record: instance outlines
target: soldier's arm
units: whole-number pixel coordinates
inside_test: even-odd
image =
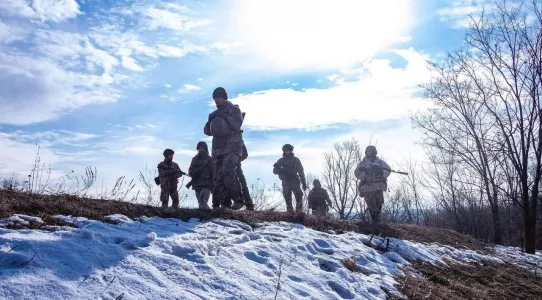
[[[355,170],[354,174],[356,178],[362,180],[366,178],[366,172],[365,167],[362,160],[362,162],[359,163]]]
[[[242,113],[237,105],[231,107],[228,114],[224,116],[224,118],[228,124],[231,130],[237,133],[241,131],[241,128],[243,121]]]
[[[297,161],[297,171],[300,177],[301,182],[303,186],[306,186],[306,180],[303,166],[299,158],[296,157]]]
[[[211,176],[211,183],[215,182],[214,181],[215,174],[216,168],[215,160],[210,158],[208,161],[208,164]]]
[[[273,166],[273,173],[276,175],[280,175],[281,171],[280,158]]]
[[[204,134],[208,136],[212,136],[212,134],[210,130],[210,121],[209,121],[205,124],[204,129]]]
[[[382,169],[383,173],[381,177],[386,178],[391,174],[391,172],[387,170]],[[390,169],[390,167],[385,161],[381,160],[381,166],[386,169]]]
[[[195,162],[195,158],[193,158],[189,167],[188,173],[190,177],[194,177],[196,172],[194,164]]]
[[[324,191],[325,195],[325,199],[329,207],[332,207],[332,203],[329,196],[328,192],[325,189]]]

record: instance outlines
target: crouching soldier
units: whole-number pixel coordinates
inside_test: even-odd
[[[178,184],[178,180],[181,176],[186,174],[180,168],[177,163],[173,162],[174,151],[170,149],[167,149],[163,151],[164,160],[158,164],[158,176],[161,189],[160,198],[163,208],[168,207],[169,197],[171,197],[172,201],[172,208],[178,208],[179,204],[179,198],[177,186]]]
[[[313,189],[309,192],[308,199],[308,205],[311,210],[312,208],[312,214],[318,216],[327,216],[328,211],[332,206],[329,196],[326,190],[322,188],[319,180],[315,179],[313,182]]]
[[[390,175],[389,166],[386,162],[377,157],[377,149],[373,146],[368,146],[365,151],[365,156],[358,165],[355,171],[355,176],[360,180],[359,189],[360,197],[364,198],[368,208],[371,217],[372,223],[376,223],[380,222],[380,216],[384,200],[383,192],[387,190],[387,177]]]
[[[211,192],[213,184],[215,167],[214,162],[208,152],[208,145],[201,140],[196,147],[198,154],[194,156],[191,162],[188,173],[192,178],[190,184],[195,192],[199,209],[210,209],[208,202]]]
[[[292,193],[294,194],[296,201],[296,213],[302,212],[303,200],[303,192],[301,189],[300,184],[305,191],[307,188],[306,181],[303,167],[299,158],[295,157],[293,151],[294,147],[290,144],[286,144],[282,147],[283,157],[281,158],[274,164],[273,173],[279,176],[279,178],[282,182],[283,194],[286,204],[288,213],[293,213],[292,197]]]

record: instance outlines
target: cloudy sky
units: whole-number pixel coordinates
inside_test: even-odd
[[[0,177],[25,176],[31,168],[38,144],[41,149],[41,161],[52,166],[55,175],[72,171],[82,174],[86,165],[96,167],[105,185],[112,185],[120,175],[137,179],[138,172],[148,166],[154,170],[166,146],[176,150],[176,161],[186,171],[198,141],[207,139],[202,130],[208,114],[213,108],[211,93],[218,85],[226,88],[232,101],[245,112],[244,135],[250,157],[243,165],[250,183],[260,177],[270,186],[276,179],[272,173],[273,162],[281,156],[281,145],[292,143],[307,172],[319,174],[322,167],[322,154],[336,142],[356,138],[365,147],[371,140],[392,166],[399,168],[407,156],[423,159],[423,151],[414,144],[421,136],[409,124],[409,115],[428,106],[420,96],[419,84],[429,80],[426,60],[438,60],[442,53],[460,46],[469,13],[479,13],[484,4],[483,0],[385,0],[375,1],[259,0],[198,1],[152,0],[133,1],[81,0],[1,0],[0,6]]]

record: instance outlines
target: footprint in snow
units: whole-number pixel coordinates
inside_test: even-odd
[[[272,269],[276,269],[276,267],[271,263],[270,263],[268,258],[266,257],[261,256],[254,252],[250,251],[246,251],[244,254],[246,258],[260,264],[266,265],[268,268]]]
[[[339,263],[329,260],[322,258],[318,258],[318,262],[320,267],[323,271],[330,272],[335,272],[342,267],[341,266]]]
[[[196,249],[192,248],[179,246],[177,245],[178,246],[173,246],[170,253],[180,258],[182,258],[195,263],[204,264],[206,263],[203,256],[199,254],[196,253]]]
[[[327,281],[328,286],[343,299],[354,299],[354,294],[347,288],[343,286],[336,282],[332,281]]]
[[[313,246],[316,251],[327,254],[334,254],[335,250],[332,247],[327,241],[320,239],[314,239],[313,242]]]
[[[303,280],[299,277],[293,275],[289,275],[288,278],[293,281],[296,282],[302,282]]]

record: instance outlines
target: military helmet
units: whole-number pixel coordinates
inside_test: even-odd
[[[174,151],[173,150],[168,148],[169,149],[165,149],[163,153],[164,157],[165,156],[173,155],[174,153]]]
[[[293,151],[294,149],[294,147],[290,144],[285,144],[284,146],[283,144],[282,150],[283,152],[288,151]]]
[[[231,132],[227,123],[223,118],[219,117],[215,117],[211,122],[210,126],[210,130],[213,136],[218,137],[222,137],[226,136]]]
[[[367,155],[368,151],[371,150],[373,151],[375,156],[377,155],[377,150],[375,146],[369,145],[371,146],[367,146],[365,150],[365,155]]]
[[[313,186],[321,186],[321,184],[319,180],[318,179],[314,179],[313,182]]]

